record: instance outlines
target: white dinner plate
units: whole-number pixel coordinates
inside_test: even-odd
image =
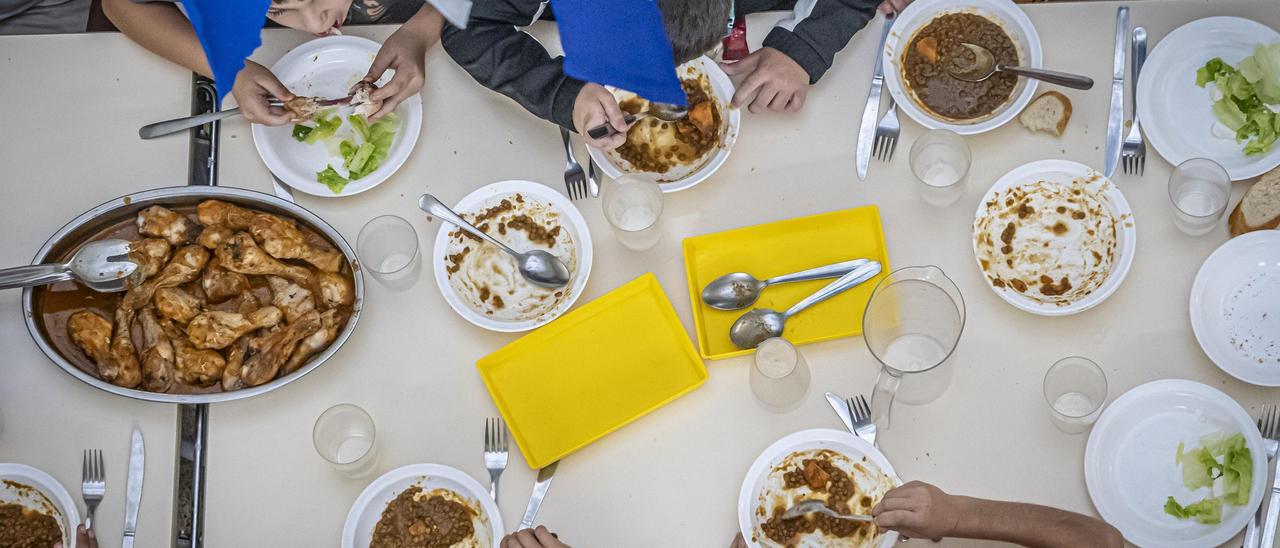
[[[588,152],[598,167],[613,180],[627,174],[656,181],[664,192],[674,192],[690,188],[708,179],[725,163],[738,137],[741,125],[741,109],[731,106],[734,89],[732,81],[716,63],[706,56],[701,56],[678,67],[676,71],[688,78],[702,73],[707,75],[716,102],[722,114],[722,143],[702,164],[675,167],[663,174],[641,172],[632,168],[630,163],[620,157],[616,151],[604,151],[588,145]],[[610,87],[615,96],[621,99],[635,94]]]
[[[1280,386],[1280,230],[1262,230],[1245,234],[1227,241],[1208,257],[1197,274],[1190,294],[1190,319],[1194,334],[1204,352],[1219,368],[1242,381],[1257,385],[1275,387]]]
[[[252,124],[252,134],[256,149],[269,170],[290,187],[304,193],[320,197],[350,196],[377,186],[391,176],[407,160],[419,137],[422,123],[422,101],[420,95],[414,95],[400,104],[394,112],[401,120],[401,127],[386,158],[378,169],[346,185],[342,192],[337,194],[316,180],[316,173],[331,165],[340,166],[342,159],[334,156],[323,142],[312,144],[302,143],[292,137],[293,123],[275,127]],[[329,36],[309,41],[286,53],[270,69],[284,85],[297,95],[333,98],[346,96],[351,86],[364,77],[381,45],[368,39],[351,36]],[[394,71],[389,71],[375,83],[382,86],[393,76]],[[350,113],[349,107],[339,111],[343,117]],[[343,131],[348,131],[345,119]]]
[[[810,429],[793,433],[782,438],[770,445],[758,456],[745,475],[738,500],[738,516],[740,531],[750,547],[757,548],[762,545],[752,540],[759,523],[756,513],[760,492],[771,470],[787,456],[794,452],[817,449],[828,449],[846,455],[856,462],[864,456],[877,467],[897,485],[902,484],[887,457],[875,447],[849,432],[830,429]],[[899,536],[897,532],[889,531],[879,536],[878,548],[889,548],[895,545]]]
[[[80,519],[75,501],[59,482],[45,472],[27,465],[12,463],[0,463],[0,502],[20,505],[55,517],[61,526],[63,543],[69,548],[76,548],[75,528],[80,524]],[[25,489],[6,482],[12,482],[33,488]]]
[[[974,13],[997,23],[1009,35],[1018,51],[1020,62],[1029,67],[1038,68],[1042,66],[1042,51],[1040,39],[1034,25],[1019,6],[1008,0],[915,0],[899,13],[887,38],[882,53],[885,84],[897,105],[905,114],[928,129],[948,129],[962,135],[985,133],[1003,125],[1018,115],[1034,96],[1038,82],[1032,79],[1020,78],[1010,100],[990,115],[966,121],[958,121],[941,118],[922,107],[907,90],[901,67],[902,52],[916,32],[941,15],[949,13]]]
[[[413,464],[397,468],[382,475],[369,484],[353,503],[344,525],[341,540],[341,548],[365,548],[371,543],[373,531],[386,507],[399,493],[413,485],[420,485],[424,492],[439,488],[445,488],[471,501],[470,506],[479,508],[481,514],[475,519],[481,524],[487,523],[489,527],[475,527],[475,533],[481,546],[496,546],[505,533],[502,518],[495,503],[489,496],[488,491],[474,479],[463,472],[452,467],[436,464]]]
[[[1267,459],[1259,431],[1243,408],[1227,395],[1211,387],[1188,380],[1174,379],[1154,381],[1133,388],[1112,402],[1103,412],[1089,436],[1084,461],[1085,478],[1091,500],[1103,519],[1118,529],[1128,541],[1139,546],[1167,548],[1196,548],[1221,545],[1236,535],[1247,523],[1262,500],[1267,480]],[[1190,504],[1208,495],[1208,488],[1191,491],[1183,485],[1181,469],[1175,464],[1178,443],[1185,443],[1188,448],[1200,446],[1200,437],[1220,431],[1243,433],[1253,460],[1253,480],[1248,504],[1244,506],[1224,505],[1222,522],[1214,525],[1200,524],[1193,519],[1180,520],[1163,512],[1167,497],[1172,496],[1182,504]]]
[[[454,206],[453,210],[460,214],[476,212],[486,202],[497,197],[513,196],[518,193],[551,205],[568,222],[563,225],[569,232],[574,243],[577,256],[577,271],[571,273],[569,298],[561,302],[554,311],[536,319],[521,321],[504,321],[489,317],[475,310],[462,299],[450,284],[445,260],[449,242],[449,234],[457,228],[441,221],[434,245],[432,262],[438,287],[453,310],[470,322],[482,328],[502,332],[520,332],[534,329],[559,317],[572,307],[584,290],[591,271],[593,259],[593,246],[588,225],[578,210],[565,195],[545,185],[530,181],[510,180],[493,183],[480,188],[467,195]]]
[[[1196,85],[1196,71],[1216,56],[1233,66],[1245,57],[1252,55],[1257,44],[1275,42],[1280,36],[1277,32],[1257,22],[1237,17],[1217,16],[1194,21],[1177,28],[1159,41],[1143,66],[1138,81],[1136,105],[1143,132],[1150,143],[1167,162],[1177,165],[1191,158],[1209,158],[1222,165],[1234,181],[1252,178],[1280,165],[1280,146],[1273,147],[1268,153],[1248,156],[1243,153],[1243,144],[1236,143],[1234,139],[1217,137],[1210,131],[1216,119],[1212,113],[1212,100],[1210,90]]]
[[[986,284],[1001,298],[1018,309],[1038,315],[1053,316],[1065,316],[1085,311],[1101,303],[1118,289],[1130,269],[1136,250],[1136,231],[1132,210],[1121,191],[1101,173],[1083,164],[1067,160],[1041,160],[1019,166],[1007,173],[995,182],[981,200],[975,215],[975,223],[986,214],[988,202],[992,200],[996,193],[1012,187],[1043,181],[1067,184],[1079,179],[1093,179],[1089,186],[1102,198],[1113,216],[1118,220],[1117,233],[1119,255],[1112,264],[1112,270],[1102,285],[1085,297],[1067,306],[1059,306],[1053,303],[1042,303],[1027,297],[1008,287],[996,288],[982,271],[976,240],[972,235],[975,261]]]

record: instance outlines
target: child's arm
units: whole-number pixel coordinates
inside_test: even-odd
[[[808,75],[810,84],[816,83],[831,66],[836,53],[843,49],[855,33],[864,27],[874,16],[881,0],[816,0],[812,5],[812,10],[802,15],[798,13],[791,18],[783,21],[769,32],[762,45],[780,51],[802,66]]]

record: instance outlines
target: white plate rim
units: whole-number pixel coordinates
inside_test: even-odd
[[[1193,333],[1203,352],[1218,368],[1239,380],[1253,385],[1271,387],[1280,387],[1280,376],[1271,381],[1252,375],[1248,369],[1239,366],[1240,356],[1222,355],[1210,349],[1217,348],[1207,344],[1207,339],[1210,335],[1205,316],[1209,313],[1204,297],[1209,282],[1210,268],[1218,262],[1226,260],[1229,253],[1235,252],[1235,248],[1261,243],[1280,246],[1280,229],[1254,231],[1229,239],[1212,252],[1199,269],[1190,292],[1189,315]]]
[[[469,193],[453,206],[454,211],[464,212],[467,207],[495,195],[522,193],[546,201],[559,210],[569,222],[578,255],[578,272],[573,281],[568,298],[560,313],[548,315],[540,319],[515,322],[499,321],[485,317],[472,309],[459,298],[449,283],[444,263],[448,242],[448,233],[453,230],[453,226],[440,221],[432,253],[432,267],[439,290],[452,309],[459,315],[474,325],[496,332],[521,332],[535,329],[556,319],[569,311],[584,292],[593,265],[593,245],[589,228],[584,218],[572,201],[547,185],[527,180],[505,180],[488,184]]]
[[[1142,122],[1143,132],[1151,145],[1166,161],[1175,166],[1189,159],[1203,156],[1174,156],[1173,143],[1166,139],[1166,133],[1180,131],[1175,127],[1165,127],[1171,122],[1156,114],[1152,105],[1164,99],[1167,94],[1157,94],[1156,89],[1165,89],[1165,86],[1157,86],[1153,79],[1156,72],[1148,69],[1166,63],[1174,44],[1183,41],[1199,42],[1211,30],[1220,29],[1259,33],[1259,43],[1272,42],[1280,38],[1280,33],[1263,24],[1253,20],[1234,16],[1211,16],[1189,22],[1173,30],[1156,43],[1139,75],[1137,90],[1138,99],[1137,104],[1139,118]],[[1268,152],[1243,165],[1236,165],[1232,162],[1223,163],[1220,159],[1210,158],[1224,166],[1233,181],[1250,179],[1280,166],[1280,145]],[[1211,105],[1205,103],[1204,108],[1209,109]]]
[[[902,83],[898,51],[904,41],[910,38],[902,32],[905,28],[925,19],[931,20],[940,14],[962,11],[968,9],[984,12],[984,16],[996,16],[1004,22],[1012,24],[1018,31],[1027,36],[1026,54],[1030,68],[1041,68],[1043,61],[1043,51],[1038,31],[1022,9],[1008,0],[916,0],[907,6],[897,17],[886,39],[881,54],[881,62],[884,69],[885,86],[901,110],[920,125],[928,129],[947,129],[962,135],[975,135],[997,129],[1015,118],[1035,96],[1039,82],[1033,79],[1023,79],[1022,90],[1017,97],[996,115],[976,123],[954,123],[937,119],[916,104],[906,92]]]
[[[356,548],[354,535],[359,520],[373,504],[373,498],[381,491],[402,480],[415,477],[439,477],[453,481],[465,487],[468,492],[462,494],[478,500],[490,523],[492,538],[495,544],[501,540],[505,530],[500,511],[494,501],[490,498],[487,490],[475,479],[458,469],[445,465],[431,463],[408,464],[386,472],[371,482],[353,502],[343,527],[341,542],[342,548]],[[379,516],[383,509],[377,509]]]
[[[417,93],[402,103],[404,123],[398,139],[405,140],[403,145],[397,143],[392,146],[404,151],[399,154],[391,154],[378,169],[357,181],[353,181],[336,194],[323,185],[311,179],[297,179],[284,170],[284,163],[276,152],[265,145],[268,130],[277,129],[257,124],[251,124],[251,133],[255,148],[263,162],[271,173],[290,188],[309,195],[324,198],[333,198],[351,196],[364,192],[381,184],[391,177],[407,160],[412,154],[420,137],[423,120],[423,109],[421,95]],[[381,44],[366,38],[355,36],[336,35],[317,38],[304,43],[286,53],[269,68],[275,74],[294,64],[304,62],[305,58],[317,51],[334,47],[348,47],[369,53],[371,61],[381,48]]]
[[[7,479],[35,488],[50,500],[61,514],[61,523],[64,540],[71,548],[76,548],[76,527],[81,523],[76,502],[65,488],[57,480],[47,473],[35,467],[19,463],[0,463],[0,478]]]
[[[1247,412],[1234,399],[1217,389],[1196,381],[1184,379],[1160,379],[1135,386],[1108,404],[1093,427],[1088,438],[1083,463],[1086,486],[1092,504],[1104,520],[1120,529],[1126,540],[1140,546],[1158,546],[1162,544],[1145,544],[1138,540],[1148,540],[1143,537],[1133,537],[1132,532],[1126,532],[1116,524],[1115,516],[1107,516],[1110,506],[1104,498],[1103,478],[1097,477],[1100,473],[1092,463],[1098,462],[1100,438],[1118,420],[1117,416],[1133,401],[1146,397],[1158,397],[1161,392],[1185,391],[1193,392],[1220,403],[1236,420],[1251,452],[1255,470],[1267,470],[1267,464],[1262,438]],[[1260,504],[1266,490],[1267,474],[1254,473],[1249,505],[1236,515],[1242,518],[1238,526],[1229,527],[1221,525],[1214,531],[1212,536],[1183,544],[1163,545],[1167,548],[1194,548],[1198,546],[1218,546],[1228,541],[1244,528]]]
[[[698,66],[707,76],[719,102],[723,105],[728,114],[728,131],[724,139],[724,144],[718,148],[715,154],[699,169],[685,177],[675,181],[657,183],[664,193],[672,193],[691,188],[708,179],[727,161],[740,133],[742,120],[741,109],[731,105],[734,88],[732,81],[719,65],[704,55],[689,62]],[[589,156],[601,170],[613,180],[629,174],[618,168],[608,154],[598,148],[587,145]],[[727,92],[727,97],[721,97],[721,91]]]
[[[767,474],[773,463],[786,455],[798,450],[817,448],[823,443],[861,455],[865,455],[880,468],[882,472],[899,484],[901,481],[889,460],[878,448],[848,432],[824,428],[814,428],[791,433],[770,444],[753,462],[744,476],[738,499],[737,509],[739,529],[749,547],[759,548],[760,544],[752,540],[754,525],[752,517],[757,494],[755,489],[757,480]],[[880,536],[879,548],[889,548],[896,544],[899,534],[894,531],[889,531]]]
[[[1108,183],[1106,189],[1102,194],[1107,200],[1109,208],[1114,216],[1129,215],[1127,224],[1120,220],[1119,247],[1121,255],[1107,278],[1097,290],[1076,302],[1066,306],[1035,302],[1010,290],[995,288],[982,270],[977,243],[970,226],[970,237],[975,263],[985,285],[1003,300],[1016,308],[1033,314],[1045,316],[1068,316],[1088,310],[1100,304],[1120,288],[1131,267],[1137,246],[1136,222],[1131,208],[1118,186],[1099,171],[1079,162],[1059,159],[1048,159],[1030,162],[1014,168],[999,178],[983,196],[975,213],[974,224],[986,211],[986,205],[996,193],[1025,181],[1031,174],[1049,172],[1064,172],[1077,177],[1087,177],[1095,175]]]

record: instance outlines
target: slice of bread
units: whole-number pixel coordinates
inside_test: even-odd
[[[1280,167],[1262,175],[1259,180],[1248,189],[1229,217],[1228,226],[1232,236],[1237,236],[1244,233],[1259,230],[1280,228]]]
[[[1072,106],[1070,100],[1060,92],[1054,91],[1047,91],[1034,99],[1018,117],[1019,121],[1023,126],[1032,131],[1042,131],[1061,137],[1067,125],[1072,113]]]

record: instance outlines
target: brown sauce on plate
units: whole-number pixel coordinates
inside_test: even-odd
[[[956,120],[970,120],[990,115],[1009,101],[1018,83],[1018,76],[998,71],[982,82],[969,82],[953,77],[945,68],[950,63],[960,66],[971,66],[973,54],[960,45],[965,42],[984,47],[992,52],[995,64],[1019,65],[1018,51],[1009,35],[996,23],[979,15],[967,13],[948,13],[939,16],[918,31],[912,38],[902,57],[903,78],[912,95],[927,110],[944,118]]]
[[[663,174],[675,166],[692,164],[719,145],[721,138],[721,115],[720,108],[704,87],[705,76],[682,79],[681,84],[687,98],[690,109],[686,118],[676,122],[669,122],[651,116],[634,124],[628,132],[627,141],[617,149],[617,154],[639,171]],[[622,110],[630,114],[636,114],[644,108],[645,100],[635,97],[622,101],[619,106]],[[649,135],[669,135],[674,142],[666,146],[649,142]]]
[[[370,548],[446,548],[474,536],[473,511],[459,502],[447,500],[441,495],[423,494],[421,486],[414,485],[404,490],[387,505],[373,531]]]
[[[0,502],[0,546],[7,548],[48,548],[62,542],[61,528],[56,518],[48,514],[36,511],[18,504]]]

